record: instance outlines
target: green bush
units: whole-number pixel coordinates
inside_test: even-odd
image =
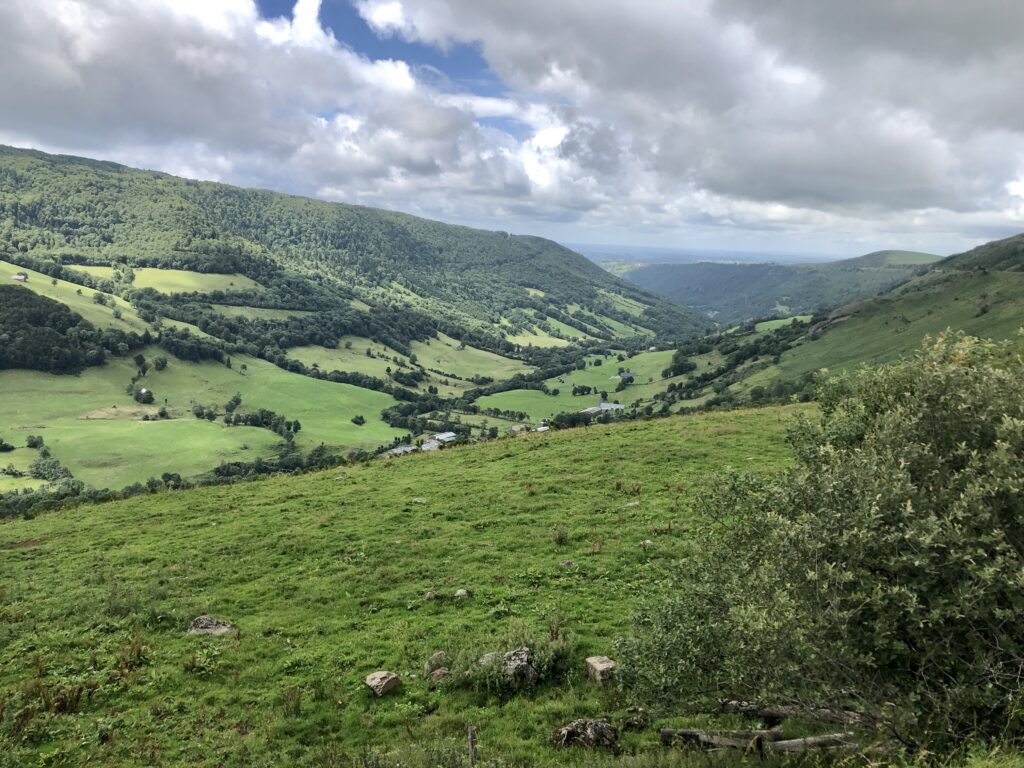
[[[798,465],[782,477],[736,476],[704,499],[690,554],[678,566],[677,583],[663,600],[638,617],[635,635],[620,642],[620,681],[632,694],[695,711],[712,711],[723,698],[858,710],[881,724],[911,748],[945,746],[969,737],[1011,736],[1022,730],[1018,715],[1024,647],[1024,415],[1024,364],[1013,343],[997,344],[949,334],[927,344],[912,360],[824,382],[820,389],[821,423],[799,422],[790,434]]]

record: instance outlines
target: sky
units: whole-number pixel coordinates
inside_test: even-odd
[[[885,247],[951,253],[1024,230],[1024,44],[1024,2],[1008,0],[437,0],[2,0],[0,15],[0,143],[106,159],[185,176],[393,209],[471,226],[548,236],[564,242],[850,256]]]

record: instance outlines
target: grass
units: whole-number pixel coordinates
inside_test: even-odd
[[[203,273],[187,270],[152,268],[137,268],[135,272],[134,288],[150,288],[165,293],[192,292],[208,293],[215,291],[238,291],[260,289],[262,285],[241,274],[215,274]]]
[[[25,472],[30,464],[39,455],[36,450],[23,447],[19,447],[12,451],[0,453],[0,468],[12,466],[18,471]],[[0,493],[27,488],[37,488],[45,484],[45,482],[28,476],[16,477],[0,474]]]
[[[428,342],[412,342],[410,346],[420,366],[430,369],[435,369],[467,379],[476,376],[486,376],[498,380],[507,379],[518,373],[527,373],[535,369],[524,362],[505,357],[467,345],[461,345],[459,341],[439,332],[437,338]]]
[[[28,275],[30,279],[23,285],[39,294],[63,303],[96,326],[102,328],[117,328],[127,332],[133,331],[142,334],[149,326],[139,318],[132,307],[124,300],[116,296],[106,295],[108,304],[112,302],[113,306],[101,305],[93,301],[94,290],[74,283],[52,278],[47,275],[0,260],[0,273],[6,281],[10,279],[7,275],[22,271]],[[115,307],[121,311],[122,316],[119,320],[113,314]]]
[[[0,727],[9,765],[191,766],[348,765],[370,747],[418,748],[464,741],[467,724],[478,727],[482,759],[501,757],[511,764],[592,765],[593,755],[580,751],[555,752],[547,743],[553,728],[575,717],[606,715],[619,725],[626,713],[612,693],[586,683],[582,659],[596,653],[614,654],[613,639],[627,631],[640,594],[662,580],[686,545],[688,508],[702,487],[725,469],[771,470],[790,462],[782,434],[797,407],[710,414],[540,434],[300,476],[182,492],[167,492],[0,525],[0,689],[18,697],[77,683],[96,694],[81,699],[78,714],[28,715],[15,736],[10,714]],[[549,643],[552,626],[569,633],[567,676],[504,702],[468,688],[430,690],[419,677],[424,660],[440,648],[459,661],[527,639],[536,649]],[[368,695],[360,680],[375,669],[392,669],[406,680],[401,694],[378,700]],[[190,620],[210,612],[239,626],[238,636],[204,639],[184,634]],[[653,730],[622,734],[624,752],[657,757],[662,749]],[[473,590],[469,601],[449,599],[459,586]],[[638,544],[647,538],[655,542],[646,553]],[[429,589],[441,599],[423,600]]]
[[[541,391],[519,389],[481,397],[476,403],[483,409],[497,408],[502,411],[525,412],[534,420],[550,418],[560,413],[575,412],[596,404],[600,401],[599,394],[572,395],[573,386],[588,386],[596,388],[597,392],[606,391],[610,401],[631,404],[638,400],[645,405],[659,392],[664,392],[670,384],[685,382],[689,376],[683,376],[661,379],[661,373],[670,364],[673,354],[672,349],[642,353],[621,361],[612,355],[587,357],[587,368],[546,380],[549,392],[558,389],[558,395],[545,394]],[[614,392],[619,380],[616,376],[619,366],[636,374],[635,383],[620,392]],[[694,373],[699,375],[721,360],[718,352],[693,359],[698,366]],[[599,358],[602,365],[593,365]]]
[[[951,272],[929,274],[880,298],[852,306],[849,318],[835,323],[815,340],[809,339],[783,354],[779,365],[754,374],[738,385],[741,390],[770,382],[778,378],[789,380],[823,368],[834,372],[887,362],[914,352],[926,335],[936,336],[947,328],[958,329],[977,336],[998,339],[1013,336],[1024,323],[1024,274],[1015,272]]]
[[[798,315],[789,317],[781,318],[759,322],[755,326],[755,331],[760,332],[766,332],[791,325],[795,322],[808,322],[813,317],[810,315]]]
[[[344,336],[335,348],[327,348],[313,345],[293,348],[288,351],[288,356],[311,366],[315,364],[322,370],[328,372],[335,370],[350,372],[359,372],[386,380],[388,376],[387,369],[398,370],[400,365],[395,358],[407,364],[407,358],[386,345],[375,342],[367,338],[355,336]],[[365,354],[368,349],[372,351],[373,358]]]
[[[139,406],[124,390],[136,368],[129,359],[113,358],[103,367],[86,369],[80,376],[60,376],[28,371],[0,371],[0,419],[7,441],[22,445],[27,434],[42,434],[51,452],[81,480],[95,486],[116,488],[170,471],[189,477],[212,469],[221,461],[245,460],[269,455],[280,439],[270,431],[246,427],[229,427],[196,419],[191,413],[193,403],[222,407],[237,391],[244,398],[241,412],[262,407],[301,421],[303,428],[295,442],[307,449],[323,443],[334,446],[373,449],[403,433],[380,421],[379,412],[395,402],[385,394],[348,385],[317,380],[288,372],[260,359],[236,356],[232,370],[215,362],[193,363],[172,359],[164,371],[151,370],[142,381],[158,398],[152,407]],[[172,420],[142,421],[144,413],[154,413],[166,398]],[[162,351],[153,348],[143,351],[149,361]],[[350,419],[363,414],[367,424],[358,427]]]
[[[247,317],[261,319],[285,319],[292,317],[312,314],[312,312],[304,310],[280,309],[243,306],[236,306],[221,304],[211,304],[215,311],[222,315],[230,317]]]

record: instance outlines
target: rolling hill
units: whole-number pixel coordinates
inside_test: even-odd
[[[734,263],[709,262],[662,264],[648,264],[622,273],[624,277],[639,286],[706,313],[723,325],[729,326],[754,318],[790,316],[834,307],[857,299],[870,297],[909,279],[940,257],[929,254],[903,251],[879,251],[856,258],[820,264]]]
[[[46,478],[111,489],[160,479],[296,464],[303,457],[380,451],[434,429],[484,437],[511,425],[506,417],[479,415],[475,400],[507,382],[555,377],[596,351],[634,354],[656,342],[675,342],[700,335],[712,325],[699,315],[620,280],[551,240],[453,226],[387,211],[182,179],[103,162],[0,147],[0,276],[9,311],[0,314],[0,436],[21,447],[31,434],[44,436],[46,460],[60,465]],[[13,473],[0,473],[3,491],[37,488],[45,478],[12,465]]]
[[[1024,325],[1024,236],[1017,236],[987,244],[932,264],[924,273],[875,297],[846,304],[836,309],[801,318],[781,327],[751,323],[681,348],[674,357],[670,369],[691,360],[695,365],[714,351],[722,364],[702,376],[700,370],[690,371],[678,392],[666,394],[666,399],[685,408],[697,405],[741,403],[810,395],[812,375],[825,368],[833,373],[891,361],[916,351],[926,336],[934,337],[948,329],[991,339],[1013,338]]]

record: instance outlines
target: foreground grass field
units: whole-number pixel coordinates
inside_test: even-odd
[[[620,725],[627,714],[611,693],[585,681],[583,658],[613,651],[643,591],[663,581],[673,558],[685,552],[690,504],[715,474],[732,469],[770,471],[790,462],[782,436],[798,406],[636,422],[530,436],[305,475],[195,491],[163,493],[0,524],[0,743],[0,766],[67,765],[315,766],[348,765],[368,750],[451,744],[461,752],[467,725],[479,728],[481,758],[503,757],[509,765],[593,764],[593,754],[554,751],[547,743],[553,728],[575,717],[606,715]],[[504,702],[480,689],[429,689],[420,677],[425,658],[443,649],[459,664],[524,641],[542,650],[554,634],[568,638],[569,674]],[[203,639],[184,634],[192,617],[210,612],[239,626],[238,636]],[[363,675],[389,668],[405,678],[403,693],[377,701],[361,684]],[[42,711],[41,697],[79,684],[84,692],[75,714]],[[660,753],[656,732],[623,733],[626,753]],[[458,587],[472,591],[468,601],[450,598]]]

